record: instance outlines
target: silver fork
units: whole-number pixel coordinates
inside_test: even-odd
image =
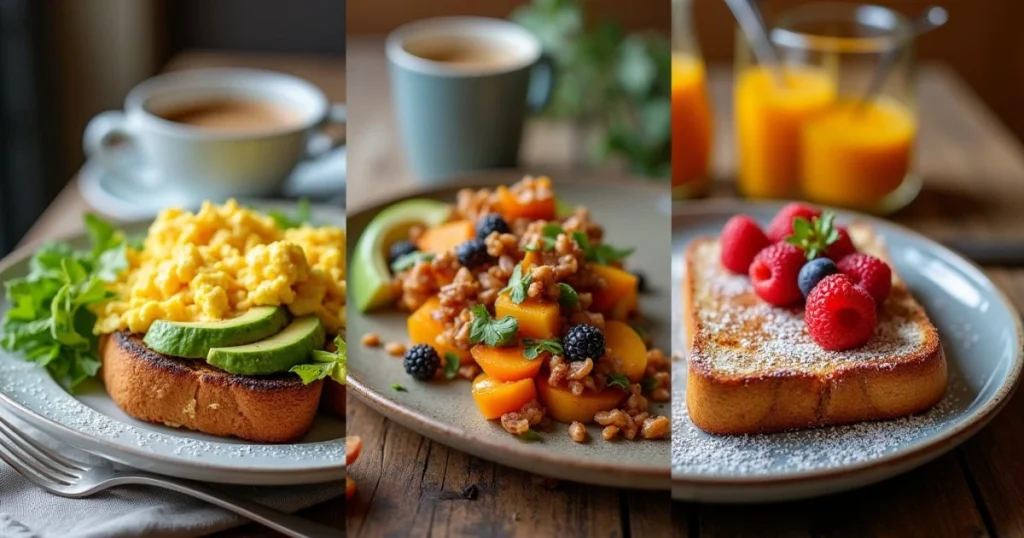
[[[0,458],[28,480],[52,494],[70,498],[83,498],[116,486],[129,485],[148,485],[176,491],[205,501],[245,517],[291,537],[300,538],[337,537],[343,535],[341,531],[263,506],[257,503],[235,497],[193,481],[175,479],[134,470],[120,470],[105,462],[98,464],[88,464],[70,459],[18,431],[14,426],[0,415]]]

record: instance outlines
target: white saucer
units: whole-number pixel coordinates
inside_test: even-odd
[[[82,196],[91,207],[100,213],[123,220],[137,220],[155,217],[160,210],[170,205],[193,209],[198,207],[202,200],[191,199],[184,194],[164,186],[155,187],[143,186],[159,184],[150,177],[154,173],[146,168],[131,152],[124,152],[116,170],[112,170],[93,158],[84,164],[78,175],[79,188]],[[301,163],[287,181],[281,193],[284,198],[308,198],[314,201],[343,202],[345,197],[347,158],[346,147],[341,147],[318,160]]]

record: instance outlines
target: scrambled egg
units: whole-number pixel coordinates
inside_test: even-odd
[[[240,206],[233,199],[221,206],[207,203],[195,214],[179,209],[169,209],[162,212],[150,228],[142,251],[128,250],[129,268],[110,286],[118,297],[97,306],[96,333],[108,333],[121,330],[144,334],[155,320],[187,321],[213,321],[233,318],[256,306],[285,305],[296,316],[317,314],[330,333],[340,333],[345,327],[345,235],[341,229],[333,226],[280,229],[272,218]]]

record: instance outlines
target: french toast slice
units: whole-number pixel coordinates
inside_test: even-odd
[[[814,342],[807,331],[803,308],[779,308],[766,303],[755,294],[747,275],[735,275],[720,265],[720,246],[717,238],[697,238],[688,245],[684,255],[683,314],[689,350],[686,401],[691,421],[704,431],[719,434],[763,433],[900,417],[929,409],[943,397],[947,382],[947,367],[936,329],[894,269],[892,292],[879,312],[875,334],[861,347],[841,352],[827,351]],[[890,262],[883,239],[867,224],[857,223],[848,228],[856,249]]]
[[[324,383],[320,381],[305,386],[296,375],[254,376],[235,375],[213,367],[202,360],[176,358],[153,351],[144,344],[141,336],[118,332],[104,337],[101,347],[101,376],[109,395],[124,412],[137,419],[169,426],[189,429],[224,437],[232,436],[256,442],[277,443],[293,442],[302,438],[311,427],[320,404]]]

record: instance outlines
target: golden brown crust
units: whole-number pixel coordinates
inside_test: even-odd
[[[323,383],[319,382],[304,386],[298,376],[288,375],[258,377],[234,375],[212,367],[203,361],[176,358],[158,353],[146,347],[139,336],[120,332],[105,337],[101,345],[102,379],[110,396],[123,411],[138,419],[175,427],[181,427],[219,436],[233,436],[252,441],[274,443],[294,442],[302,438],[312,425],[320,402]]]
[[[926,410],[938,402],[946,390],[947,366],[937,333],[920,307],[901,283],[894,290],[894,295],[901,295],[900,301],[887,301],[887,308],[910,305],[908,319],[912,320],[921,338],[919,345],[891,357],[878,357],[873,361],[851,362],[836,368],[813,371],[801,366],[807,363],[782,357],[774,362],[790,367],[738,374],[717,370],[710,361],[688,360],[686,401],[689,415],[695,425],[710,433],[731,434],[761,433],[864,421],[890,419]],[[715,238],[700,238],[691,242],[683,255],[686,269],[683,284],[683,314],[691,357],[703,357],[721,347],[721,342],[711,342],[701,330],[696,296],[695,269],[701,261],[696,253]],[[878,238],[868,234],[866,240],[876,249],[884,250]]]

